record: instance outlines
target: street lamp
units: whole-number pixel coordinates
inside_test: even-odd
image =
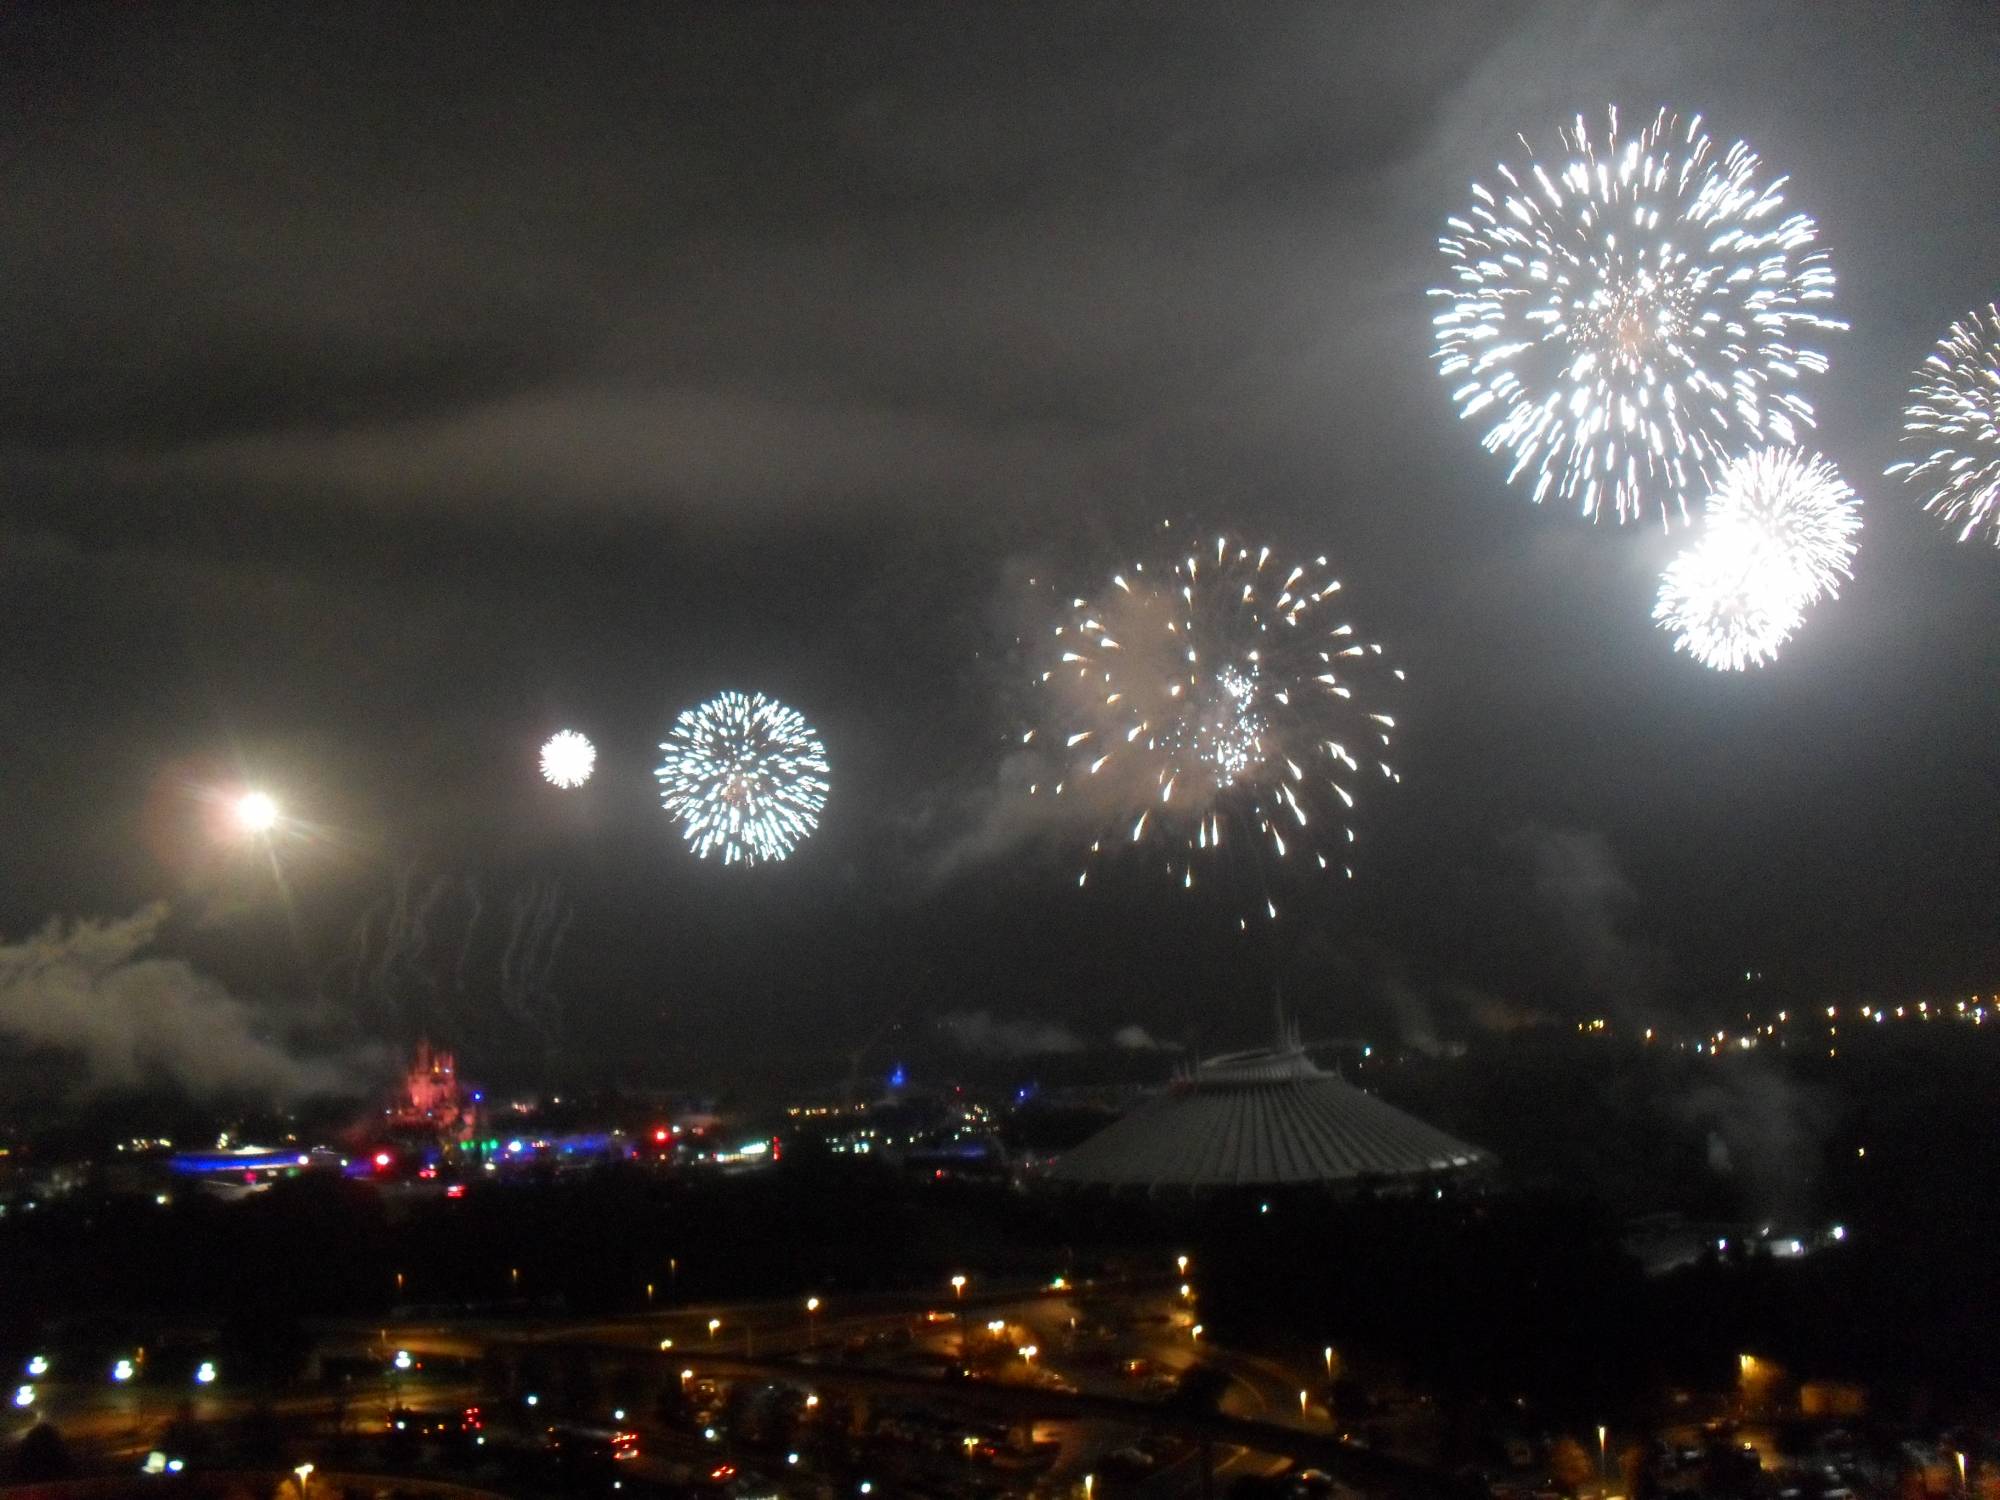
[[[1333,1346],[1329,1345],[1323,1348],[1323,1357],[1329,1381],[1333,1379],[1334,1367],[1334,1356],[1335,1352]]]
[[[1607,1426],[1600,1424],[1596,1429],[1600,1447],[1600,1478],[1608,1484],[1608,1465]]]
[[[128,1382],[133,1378],[135,1371],[134,1362],[128,1358],[120,1358],[114,1362],[111,1371],[111,1377],[114,1382],[122,1384]]]
[[[708,1320],[707,1327],[708,1335],[711,1341],[712,1341],[722,1325],[721,1319],[712,1317]]]
[[[198,1366],[194,1374],[194,1379],[197,1384],[204,1386],[212,1384],[216,1381],[218,1372],[214,1363],[210,1361],[203,1361]]]
[[[963,1290],[968,1279],[962,1274],[955,1274],[950,1279],[950,1284],[954,1292],[955,1300],[961,1299]]]
[[[300,1500],[305,1500],[309,1480],[315,1466],[309,1462],[304,1462],[294,1468],[292,1472],[296,1476]]]
[[[816,1346],[817,1338],[817,1314],[821,1304],[817,1295],[806,1298],[805,1307],[809,1321],[809,1344]]]
[[[1189,1263],[1189,1257],[1185,1254],[1177,1255],[1176,1262],[1179,1275],[1185,1278]]]
[[[13,1397],[13,1404],[18,1408],[26,1408],[33,1405],[37,1396],[36,1388],[33,1384],[23,1383],[18,1386]]]
[[[1298,1393],[1299,1406],[1302,1420],[1308,1416],[1308,1392],[1302,1388]]]

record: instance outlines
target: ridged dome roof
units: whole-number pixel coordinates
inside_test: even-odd
[[[1048,1179],[1066,1184],[1177,1190],[1352,1183],[1423,1176],[1488,1165],[1492,1158],[1315,1066],[1300,1048],[1293,1047],[1232,1054],[1208,1060],[1175,1080],[1165,1091],[1058,1159],[1048,1170]]]

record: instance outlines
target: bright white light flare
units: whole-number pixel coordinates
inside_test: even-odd
[[[262,791],[250,791],[238,798],[233,809],[238,825],[248,832],[263,833],[271,831],[279,820],[279,809],[274,799]]]
[[[1990,540],[2000,546],[2000,306],[1992,304],[1954,324],[1916,374],[1904,416],[1904,443],[1928,449],[1922,457],[1894,464],[1886,472],[1931,489],[1923,507],[1958,532],[1957,540],[1966,541],[1984,527],[1991,532]]]
[[[1858,500],[1830,463],[1818,456],[1787,449],[1764,449],[1730,463],[1706,505],[1703,533],[1666,568],[1653,615],[1663,628],[1675,633],[1674,646],[1714,670],[1741,670],[1770,661],[1803,620],[1805,608],[1822,598],[1835,596],[1840,580],[1850,578],[1860,521]]]
[[[1811,216],[1784,212],[1784,178],[1765,179],[1758,156],[1740,141],[1718,155],[1697,116],[1686,122],[1662,109],[1642,130],[1621,136],[1616,107],[1596,138],[1581,116],[1559,135],[1561,157],[1545,165],[1531,154],[1520,165],[1499,164],[1497,191],[1475,182],[1468,211],[1449,219],[1438,246],[1454,268],[1454,285],[1431,292],[1450,305],[1434,319],[1437,361],[1462,418],[1488,421],[1482,446],[1510,457],[1509,482],[1527,475],[1533,500],[1562,499],[1593,520],[1609,509],[1620,522],[1656,509],[1667,524],[1681,518],[1725,457],[1756,443],[1797,441],[1813,410],[1794,386],[1828,368],[1826,356],[1800,339],[1846,326],[1830,316],[1835,280]]]
[[[719,856],[725,864],[783,860],[815,830],[829,790],[827,754],[815,731],[798,712],[766,697],[731,691],[681,713],[662,748],[666,758],[657,770],[665,808],[680,824],[683,837],[698,857]]]
[[[1396,777],[1384,759],[1395,723],[1376,700],[1389,680],[1404,675],[1385,664],[1380,646],[1358,640],[1352,626],[1329,617],[1339,585],[1323,556],[1295,566],[1223,536],[1182,549],[1169,531],[1161,555],[1119,571],[1094,597],[1070,599],[1049,637],[1040,671],[1044,714],[1025,740],[1042,745],[1053,762],[1030,790],[1082,801],[1111,830],[1092,843],[1080,884],[1106,850],[1133,849],[1160,860],[1171,879],[1191,889],[1199,867],[1237,854],[1235,869],[1256,872],[1259,894],[1245,906],[1269,918],[1278,914],[1266,863],[1302,856],[1310,866],[1351,875],[1349,813],[1364,782]]]
[[[556,733],[545,742],[540,751],[540,770],[546,781],[559,788],[570,789],[583,785],[593,775],[597,751],[591,741],[581,733],[566,729]]]

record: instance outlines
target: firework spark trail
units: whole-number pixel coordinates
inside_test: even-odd
[[[815,731],[798,712],[766,697],[731,691],[681,713],[661,748],[666,758],[656,771],[665,810],[679,822],[684,838],[698,858],[719,855],[725,864],[783,860],[815,830],[829,790],[827,754]]]
[[[1229,858],[1239,845],[1258,867],[1262,916],[1278,915],[1261,863],[1308,855],[1315,868],[1353,874],[1345,852],[1356,836],[1347,816],[1363,780],[1396,777],[1385,759],[1395,720],[1372,706],[1385,678],[1404,675],[1384,663],[1381,646],[1357,639],[1352,626],[1329,618],[1330,601],[1340,588],[1324,556],[1294,567],[1224,536],[1183,551],[1164,527],[1172,553],[1119,571],[1095,597],[1070,599],[1047,641],[1047,658],[1039,676],[1046,712],[1023,744],[1041,743],[1054,768],[1028,791],[1078,799],[1115,830],[1094,840],[1079,885],[1108,846],[1148,851],[1184,889],[1195,886],[1199,867]]]
[[[462,1038],[478,1035],[498,1013],[528,1028],[546,1046],[560,1042],[562,1007],[552,981],[577,911],[560,879],[536,879],[498,894],[492,904],[505,917],[489,923],[485,887],[479,875],[444,873],[426,877],[414,861],[392,875],[388,891],[361,913],[351,930],[347,950],[328,977],[343,974],[355,1006],[369,1006],[384,1023]]]
[[[1860,526],[1859,502],[1831,464],[1816,454],[1773,448],[1749,453],[1726,466],[1704,509],[1704,532],[1666,568],[1653,614],[1662,627],[1675,633],[1674,647],[1713,669],[1739,671],[1769,662],[1802,622],[1807,606],[1837,594],[1839,582],[1851,577]]]
[[[1949,526],[1957,526],[1959,542],[1988,527],[1994,545],[2000,545],[2000,305],[1990,304],[1955,323],[1915,375],[1904,417],[1904,443],[1929,449],[1923,456],[1891,465],[1886,473],[1930,487],[1923,507]]]
[[[1661,111],[1638,133],[1621,136],[1615,107],[1600,139],[1579,116],[1559,137],[1565,159],[1547,167],[1532,155],[1520,167],[1500,164],[1498,192],[1475,182],[1468,211],[1450,218],[1439,249],[1454,266],[1454,285],[1431,292],[1450,306],[1434,318],[1436,359],[1463,419],[1488,418],[1483,447],[1510,456],[1509,483],[1528,475],[1534,501],[1563,498],[1592,520],[1609,508],[1621,522],[1655,508],[1669,525],[1727,457],[1753,442],[1796,442],[1813,409],[1795,389],[1803,377],[1825,373],[1828,358],[1799,340],[1847,326],[1830,316],[1835,281],[1812,217],[1783,211],[1785,179],[1763,180],[1760,159],[1741,142],[1718,154],[1699,122]]]
[[[464,992],[466,969],[484,910],[482,895],[477,877],[468,875],[464,882],[464,891],[469,909],[454,975],[454,989],[460,993]]]

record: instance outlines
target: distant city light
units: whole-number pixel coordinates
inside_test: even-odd
[[[25,1408],[30,1406],[36,1401],[36,1387],[32,1384],[24,1383],[17,1386],[13,1399],[13,1404],[18,1408]]]
[[[399,1349],[395,1354],[393,1362],[395,1369],[406,1371],[413,1367],[414,1361],[409,1351],[405,1349]],[[533,1403],[532,1396],[529,1404]]]
[[[50,1367],[50,1363],[46,1356],[38,1354],[34,1356],[27,1362],[26,1373],[31,1376],[38,1377],[45,1375]]]
[[[217,1378],[217,1370],[215,1364],[210,1361],[204,1361],[199,1364],[193,1377],[197,1384],[206,1385],[214,1383]]]
[[[120,1358],[112,1365],[111,1376],[114,1381],[121,1383],[129,1382],[135,1374],[135,1364],[130,1358]]]

